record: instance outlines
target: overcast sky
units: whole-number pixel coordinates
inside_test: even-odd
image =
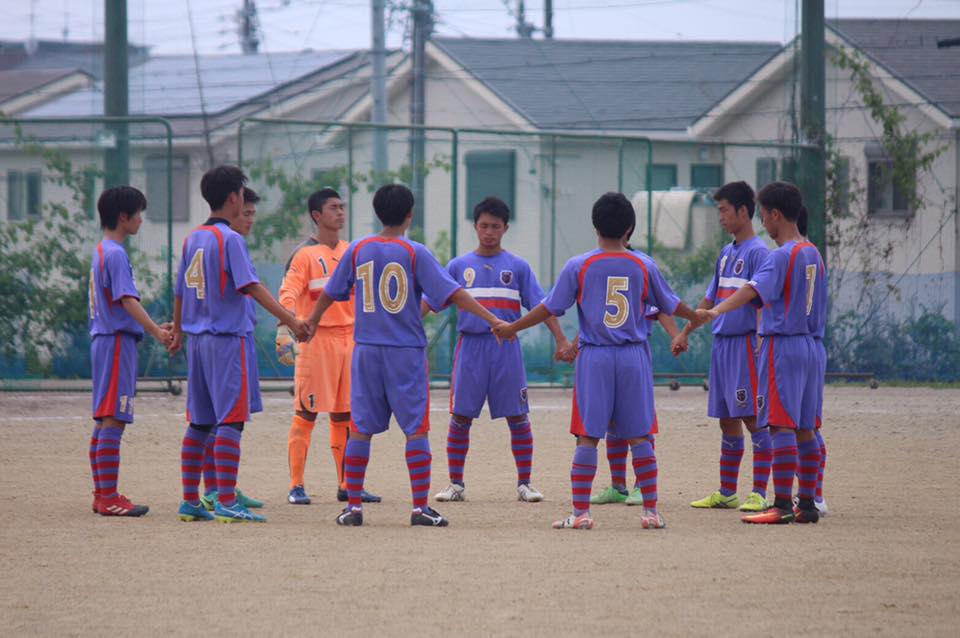
[[[655,39],[787,41],[797,33],[798,0],[554,0],[554,30],[557,38],[604,39]],[[243,0],[128,0],[130,42],[151,45],[154,54],[190,53],[195,46],[201,53],[230,53],[240,51],[234,15]],[[264,51],[368,47],[370,39],[370,0],[258,0]],[[70,40],[101,40],[103,33],[103,0],[1,0],[0,7],[0,39],[24,40],[32,34],[39,39],[63,39],[65,31]],[[461,37],[514,37],[515,20],[506,6],[516,7],[516,0],[435,0],[438,34]],[[830,17],[939,18],[960,18],[960,0],[826,0],[826,16]],[[399,11],[394,15],[387,40],[390,47],[403,47],[406,21]],[[527,0],[527,20],[542,27],[542,0]]]

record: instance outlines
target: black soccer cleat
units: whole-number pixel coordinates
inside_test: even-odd
[[[340,513],[336,519],[337,524],[341,526],[363,526],[363,513],[361,509],[354,509],[350,507],[347,507]]]
[[[383,500],[380,496],[370,493],[365,490],[362,490],[361,497],[362,502],[367,503],[379,503]],[[347,490],[338,488],[337,493],[337,500],[341,502],[348,502],[349,499]]]
[[[445,527],[449,524],[448,520],[435,510],[427,506],[426,507],[415,509],[411,514],[411,526],[428,526]]]

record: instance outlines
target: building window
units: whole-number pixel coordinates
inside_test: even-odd
[[[894,178],[894,169],[893,162],[879,143],[871,143],[864,148],[867,161],[867,176],[868,214],[882,216],[908,216],[913,213],[910,209],[912,196],[911,189],[913,185],[904,184]]]
[[[695,189],[708,189],[717,188],[723,185],[723,169],[722,165],[716,164],[695,164],[691,166],[691,187]]]
[[[471,220],[474,206],[488,196],[494,196],[503,200],[510,207],[512,220],[516,218],[515,200],[516,180],[516,158],[515,151],[475,151],[466,153],[465,158],[467,173],[466,180],[467,184],[466,217]]]
[[[785,182],[796,183],[799,177],[798,160],[793,157],[786,157],[781,160],[780,171],[781,176],[780,179]]]
[[[651,190],[658,191],[667,191],[677,186],[677,166],[674,164],[652,164],[650,167],[650,172]]]
[[[167,170],[167,157],[162,156],[150,156],[145,159],[145,164],[148,207],[149,215],[156,223],[165,223],[167,217],[168,193]],[[189,199],[189,157],[184,155],[178,155],[171,158],[172,172],[172,219],[176,222],[190,221]]]
[[[777,162],[775,158],[758,158],[756,161],[756,186],[758,190],[764,186],[777,180]]]
[[[42,176],[40,171],[29,171],[9,170],[7,174],[7,220],[22,220],[26,218],[36,218],[40,217],[42,207],[41,190]]]

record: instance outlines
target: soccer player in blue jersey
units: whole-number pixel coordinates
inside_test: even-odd
[[[352,242],[324,288],[308,321],[314,328],[334,301],[347,301],[356,284],[355,346],[351,369],[351,407],[353,419],[345,457],[348,505],[337,518],[338,525],[358,526],[363,524],[362,493],[372,435],[386,431],[392,413],[406,436],[406,457],[413,501],[410,525],[447,526],[448,520],[427,505],[432,459],[429,442],[429,383],[426,348],[427,342],[421,320],[421,298],[425,293],[441,307],[451,303],[478,316],[492,326],[503,323],[455,282],[426,247],[405,237],[404,233],[412,221],[414,198],[410,190],[400,184],[389,184],[378,189],[373,200],[375,213],[384,226],[381,232]]]
[[[825,323],[827,299],[825,266],[817,248],[801,236],[796,224],[802,207],[802,195],[793,184],[774,181],[757,193],[763,224],[769,235],[778,245],[748,283],[712,309],[697,310],[701,319],[713,321],[748,304],[764,308],[759,331],[762,341],[758,356],[759,378],[757,400],[758,426],[770,428],[773,452],[774,506],[767,511],[743,517],[743,522],[760,524],[815,523],[820,519],[814,501],[821,452],[816,436],[818,400],[822,382],[818,352],[815,337]],[[794,477],[799,473],[798,510],[794,512],[791,500]]]
[[[521,343],[517,340],[500,345],[485,322],[470,313],[458,316],[459,339],[456,347],[451,378],[450,419],[447,441],[447,450],[450,485],[435,496],[437,501],[465,501],[464,465],[469,448],[470,427],[487,401],[492,419],[506,418],[511,437],[511,447],[517,470],[517,494],[520,501],[538,503],[544,496],[531,485],[533,453],[533,434],[528,414],[527,385]],[[479,304],[504,321],[514,321],[520,317],[521,306],[529,310],[540,303],[545,295],[533,271],[525,260],[503,249],[501,240],[509,227],[510,210],[506,203],[495,197],[488,197],[475,206],[473,216],[479,244],[475,251],[451,260],[447,267],[448,272]],[[545,321],[555,339],[558,353],[570,346],[555,316]],[[423,309],[441,310],[424,297]]]
[[[654,401],[652,366],[646,342],[648,334],[648,307],[655,306],[666,315],[677,315],[696,322],[695,312],[679,300],[663,278],[655,261],[625,249],[625,243],[635,225],[636,217],[632,203],[621,193],[606,193],[597,200],[592,209],[592,220],[598,236],[598,249],[570,259],[562,270],[554,287],[543,302],[519,320],[493,330],[504,339],[577,305],[580,329],[580,349],[575,370],[575,415],[571,431],[578,439],[571,471],[574,514],[552,524],[556,528],[589,529],[593,527],[589,499],[597,467],[597,444],[609,433],[631,444],[635,470],[644,499],[641,523],[645,529],[663,528],[664,522],[657,509],[657,464],[651,436],[656,417]]]
[[[253,513],[236,498],[236,484],[241,454],[240,445],[244,424],[250,417],[254,367],[250,363],[252,325],[248,295],[289,327],[300,340],[310,335],[308,327],[280,305],[258,279],[242,236],[231,225],[239,223],[243,206],[243,191],[247,178],[240,168],[222,165],[207,171],[201,179],[201,192],[211,209],[211,217],[188,235],[184,242],[175,291],[173,352],[179,348],[183,333],[190,335],[187,344],[188,378],[187,414],[189,422],[182,444],[181,467],[183,498],[179,511],[180,520],[193,521],[216,519],[222,522],[264,522],[265,518]],[[198,491],[205,445],[209,436],[215,436],[214,453],[218,492],[213,517],[201,504]]]
[[[142,516],[150,510],[146,505],[135,505],[117,491],[121,440],[126,425],[133,422],[138,364],[137,346],[145,331],[166,346],[173,340],[169,325],[158,326],[150,317],[141,304],[131,264],[123,244],[127,238],[137,234],[142,222],[142,213],[147,207],[147,200],[140,191],[130,186],[120,186],[104,190],[97,203],[103,237],[93,252],[89,284],[89,333],[91,337],[90,354],[93,386],[92,411],[95,424],[89,447],[89,457],[94,485],[93,512],[106,516]]]
[[[756,361],[757,310],[750,306],[722,316],[712,324],[713,340],[709,383],[708,416],[719,419],[721,432],[719,489],[706,497],[692,502],[691,507],[699,508],[738,509],[752,512],[763,511],[769,507],[766,494],[772,459],[770,436],[766,428],[757,428],[756,417],[757,374]],[[753,224],[755,205],[753,189],[744,181],[727,183],[713,194],[721,227],[735,239],[722,249],[715,266],[713,277],[698,308],[709,309],[729,297],[750,281],[767,257],[769,250],[765,242],[755,234]],[[742,424],[750,432],[753,452],[753,486],[749,497],[741,504],[737,495],[737,483],[745,445]],[[694,326],[688,325],[673,341],[674,354],[678,354],[687,347],[687,338]]]

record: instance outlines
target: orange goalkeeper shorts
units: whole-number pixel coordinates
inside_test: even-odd
[[[295,363],[295,409],[318,413],[337,413],[350,412],[351,362],[354,345],[353,338],[353,325],[342,326],[318,327],[316,333],[310,341],[300,345],[300,350]]]

